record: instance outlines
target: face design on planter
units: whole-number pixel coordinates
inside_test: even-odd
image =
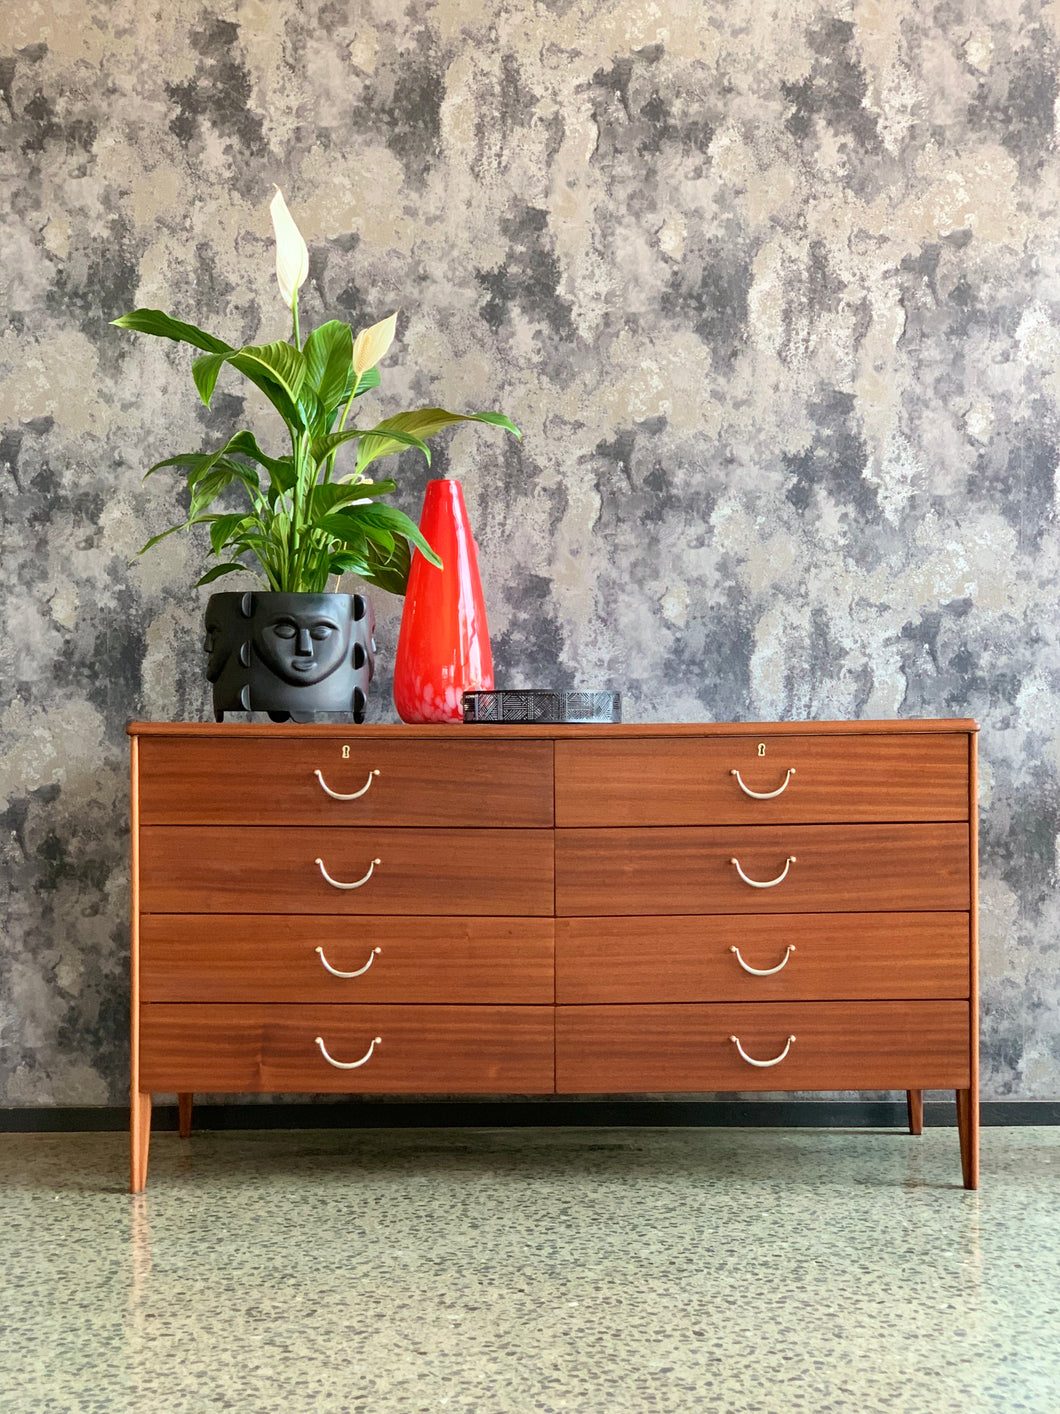
[[[319,683],[335,671],[347,658],[350,650],[351,624],[348,618],[328,612],[283,610],[266,616],[254,623],[254,645],[262,662],[280,679],[292,685],[309,685]]]
[[[209,682],[214,683],[219,681],[231,654],[232,646],[230,638],[225,632],[226,625],[223,611],[217,600],[212,600],[208,605],[205,620],[205,634],[203,648],[207,655],[206,677]]]

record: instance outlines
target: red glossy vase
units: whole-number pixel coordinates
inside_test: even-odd
[[[494,688],[492,656],[475,546],[459,481],[447,479],[428,482],[420,524],[422,533],[443,562],[442,570],[430,564],[418,551],[414,551],[404,603],[395,664],[394,701],[400,718],[407,723],[446,723],[463,721],[462,693]]]

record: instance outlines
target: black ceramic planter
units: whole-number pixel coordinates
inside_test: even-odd
[[[368,689],[374,670],[374,616],[369,600],[361,595],[260,592],[212,594],[207,604],[205,618],[208,680],[212,683],[215,720],[222,721],[226,711],[265,711],[273,720],[304,719],[320,713],[352,715],[356,723],[364,722]]]

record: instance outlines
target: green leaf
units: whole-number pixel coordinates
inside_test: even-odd
[[[411,541],[433,565],[442,568],[442,562],[414,523],[402,512],[392,507],[373,502],[367,505],[348,505],[320,518],[316,527],[344,543],[352,540],[354,536],[367,537],[388,553],[395,550],[405,540]]]
[[[349,507],[317,517],[313,528],[344,544],[355,543],[365,540],[365,533],[359,523],[357,512],[364,508],[356,507]]]
[[[219,489],[235,480],[241,481],[247,488],[251,502],[259,512],[264,511],[264,502],[261,492],[258,473],[255,468],[233,460],[226,454],[232,451],[247,452],[248,444],[256,446],[253,437],[247,432],[236,433],[225,446],[212,453],[183,454],[165,460],[150,468],[144,479],[155,471],[168,466],[179,466],[187,471],[188,486],[192,493],[192,513],[204,509],[218,492],[204,496],[203,483],[207,483],[208,490],[213,485],[206,480],[215,472],[222,472],[227,479],[220,484]]]
[[[327,420],[323,404],[317,394],[309,385],[307,380],[303,385],[298,399],[296,413],[297,425],[307,431],[314,437],[319,436],[325,431]]]
[[[352,361],[352,332],[348,324],[333,320],[321,325],[308,336],[303,350],[307,365],[306,382],[316,393],[323,407],[325,416],[334,411],[343,400]]]
[[[356,429],[347,431],[327,433],[314,439],[310,444],[309,453],[313,462],[319,465],[326,460],[328,456],[340,446],[363,435]]]
[[[340,575],[346,573],[363,574],[368,566],[367,556],[344,550],[330,555],[328,567],[330,574]]]
[[[239,371],[267,397],[288,427],[300,429],[304,426],[297,406],[280,384],[266,374],[259,365],[251,361],[243,361],[237,353],[228,360]]]
[[[411,563],[411,553],[407,541],[398,538],[391,554],[387,556],[375,542],[367,542],[367,567],[356,571],[366,582],[398,596],[405,594]]]
[[[144,483],[155,471],[173,466],[178,466],[193,472],[207,468],[213,464],[222,452],[212,453],[181,454],[159,462],[150,467],[142,479]]]
[[[236,367],[242,369],[244,364],[257,365],[269,377],[280,385],[292,400],[296,401],[306,375],[306,361],[303,353],[285,341],[281,340],[260,346],[244,346],[232,361]]]
[[[195,587],[203,586],[212,582],[222,576],[237,571],[246,571],[250,568],[243,563],[231,561],[216,565],[209,570],[196,581]]]
[[[211,353],[231,352],[231,346],[219,339],[194,326],[175,319],[159,310],[151,309],[138,309],[111,322],[115,326],[160,337],[165,337],[177,342],[184,342]]]
[[[207,518],[196,517],[170,527],[166,530],[150,538],[140,550],[136,552],[134,559],[137,558],[162,540],[173,534],[190,528],[194,525],[203,523]]]
[[[357,511],[358,517],[366,527],[374,527],[395,533],[405,538],[418,548],[429,562],[439,568],[443,568],[443,563],[424,537],[417,526],[406,514],[395,507],[377,503],[353,508]]]
[[[241,349],[212,352],[193,361],[192,374],[203,402],[209,407],[221,367],[228,362],[263,390],[287,422],[299,421],[295,408],[306,371],[306,364],[302,353],[283,340],[262,346],[245,346]]]
[[[209,532],[212,551],[215,555],[219,555],[223,547],[236,537],[239,530],[248,528],[256,523],[255,518],[239,512],[216,516],[212,521]]]
[[[512,433],[518,440],[522,440],[522,434],[520,430],[506,415],[495,412],[483,412],[472,416],[468,419],[487,424],[498,426]]]
[[[464,422],[483,422],[503,427],[521,437],[521,432],[501,413],[457,414],[435,407],[429,407],[397,414],[384,420],[365,433],[358,449],[357,468],[358,474],[375,459],[394,453],[401,448],[399,433],[426,438],[451,425]]]
[[[246,429],[234,435],[227,444],[225,451],[231,453],[237,452],[255,462],[274,476],[285,476],[293,472],[291,457],[277,459],[270,457],[262,452],[253,434]]]
[[[141,555],[167,537],[172,534],[190,528],[191,521],[178,524],[170,527],[166,530],[150,538],[140,550],[136,552],[136,557]]]
[[[376,482],[364,481],[355,481],[350,478],[345,478],[339,483],[335,483],[343,486],[358,497],[367,498],[376,498],[391,494],[397,489],[397,483],[392,480],[385,480]]]
[[[351,502],[368,499],[375,495],[388,494],[396,488],[394,482],[370,483],[327,483],[318,485],[313,488],[308,521],[313,525],[321,515],[329,514],[335,507]]]
[[[355,372],[351,370],[341,397],[335,409],[329,414],[327,419],[329,430],[334,424],[341,410],[345,409],[352,398],[358,398],[379,386],[381,380],[377,366],[365,372],[358,378]]]
[[[318,464],[325,460],[328,455],[338,447],[349,441],[365,437],[369,433],[356,429],[341,432],[329,433],[314,440],[310,447],[310,456]],[[394,430],[387,435],[403,446],[415,447],[423,452],[428,462],[430,462],[430,450],[420,438],[410,433]],[[358,459],[358,473],[361,465],[360,453]]]
[[[230,479],[237,479],[243,482],[255,497],[259,491],[258,476],[255,470],[219,454],[213,461],[209,469],[191,472],[188,477],[188,487],[194,491],[205,477],[215,470],[222,470],[229,474]]]
[[[221,368],[231,355],[227,352],[215,352],[196,359],[192,362],[192,375],[203,403],[209,407],[219,373]]]
[[[356,397],[361,397],[367,392],[379,387],[381,382],[381,378],[378,367],[374,367],[361,374],[358,381],[356,374],[352,374],[347,383],[343,401],[348,401],[352,393]],[[356,384],[356,392],[353,391]]]
[[[197,480],[193,494],[190,509],[191,517],[195,517],[215,500],[220,493],[229,486],[236,477],[234,471],[226,466],[214,466],[211,470]]]

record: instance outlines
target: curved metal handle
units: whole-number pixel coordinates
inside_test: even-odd
[[[337,881],[329,875],[321,858],[317,857],[314,861],[318,866],[325,880],[336,889],[345,890],[352,890],[363,886],[371,877],[375,866],[380,864],[381,860],[377,858],[372,861],[366,874],[359,880],[348,883]]]
[[[785,967],[791,954],[796,950],[794,945],[788,945],[784,956],[779,964],[769,969],[759,969],[752,967],[744,961],[738,947],[734,945],[729,950],[734,954],[740,966],[749,974],[762,977],[776,974]]]
[[[321,946],[317,946],[315,950],[320,956],[324,968],[335,977],[346,979],[355,978],[366,973],[373,963],[375,956],[381,953],[381,947],[375,947],[371,952],[365,965],[356,971],[346,972],[335,969],[328,961]]]
[[[742,791],[748,796],[757,800],[765,800],[774,798],[782,794],[788,786],[790,779],[796,772],[795,768],[788,768],[784,781],[777,789],[767,792],[758,792],[749,788],[743,781],[739,770],[734,768],[729,772],[735,778]]]
[[[787,875],[791,865],[797,861],[796,856],[789,856],[786,861],[783,870],[776,878],[766,881],[757,881],[747,876],[743,871],[737,858],[731,858],[730,862],[735,868],[742,881],[753,888],[769,888],[774,887],[781,883]]]
[[[772,1060],[757,1060],[748,1055],[744,1050],[737,1036],[731,1035],[730,1040],[735,1044],[740,1055],[745,1062],[754,1067],[765,1068],[775,1066],[785,1059],[788,1054],[791,1045],[796,1039],[795,1035],[789,1036],[782,1052]]]
[[[313,773],[317,778],[321,787],[328,796],[339,801],[349,801],[357,799],[365,795],[369,789],[375,777],[379,777],[380,773],[378,769],[371,770],[365,785],[359,790],[350,794],[345,794],[334,791],[326,783],[320,770],[316,769]]]
[[[371,1043],[367,1052],[361,1059],[353,1062],[346,1063],[336,1060],[329,1054],[321,1037],[317,1036],[315,1041],[326,1061],[334,1067],[345,1070],[350,1070],[364,1065],[372,1056],[375,1046],[381,1043],[381,1037],[375,1037]]]

